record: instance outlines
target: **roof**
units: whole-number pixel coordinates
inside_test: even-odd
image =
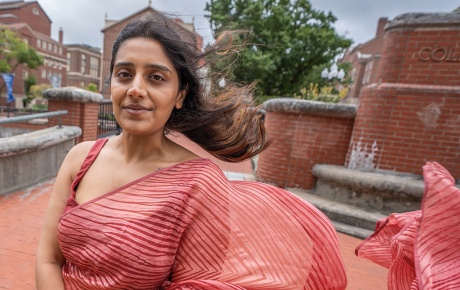
[[[52,42],[56,44],[60,44],[59,42],[53,39],[49,36],[36,31],[31,28],[27,23],[23,22],[23,23],[4,24],[0,24],[0,27],[5,27],[14,31],[16,31],[22,28],[26,28],[31,31],[31,32],[35,37],[46,40],[50,42]]]
[[[88,51],[91,51],[98,54],[101,54],[101,50],[100,48],[91,46],[86,44],[79,43],[76,43],[72,44],[65,44],[65,45],[68,49],[71,48],[80,48],[84,49]]]
[[[52,24],[52,22],[51,18],[47,15],[45,11],[38,2],[38,1],[7,1],[3,2],[0,2],[0,10],[15,9],[19,9],[25,6],[32,4],[37,4],[43,12],[44,14],[49,20]]]
[[[160,14],[162,14],[151,7],[149,6],[139,11],[120,20],[106,20],[106,26],[100,31],[104,32],[108,29],[117,24],[121,22],[123,22],[131,18],[133,18],[148,11],[152,11]]]
[[[139,11],[120,20],[112,20],[106,19],[106,23],[105,27],[101,30],[103,33],[107,30],[116,25],[132,18],[135,18],[140,15],[148,13],[155,13],[160,16],[170,19],[180,27],[192,34],[197,35],[195,31],[193,23],[185,23],[182,19],[178,18],[170,18],[163,14],[165,13],[160,12],[149,6]]]
[[[0,2],[0,10],[5,9],[14,9],[19,8],[21,7],[29,4],[33,2],[17,1],[6,1],[4,2]]]

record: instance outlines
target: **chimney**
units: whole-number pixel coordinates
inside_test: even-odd
[[[385,18],[381,17],[383,18],[379,18],[378,23],[377,29],[376,33],[375,38],[377,38],[381,36],[383,36],[385,27],[388,22],[388,18],[384,17]]]
[[[59,43],[62,44],[63,44],[63,31],[62,26],[59,30]]]

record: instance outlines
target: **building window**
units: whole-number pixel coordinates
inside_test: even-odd
[[[56,53],[58,52],[57,47],[57,45],[54,45],[53,48],[53,52]]]
[[[33,8],[32,10],[33,14],[38,15],[39,15],[39,10],[37,8]]]
[[[28,77],[28,72],[29,71],[25,70],[23,72],[23,80],[26,80]]]
[[[83,73],[83,75],[86,71],[86,54],[81,54],[81,73]]]
[[[37,38],[37,48],[40,48],[41,46],[41,40]]]
[[[51,51],[52,51],[52,43],[48,43],[48,50]]]
[[[42,49],[46,49],[47,45],[46,41],[42,41]]]
[[[59,47],[59,53],[61,56],[63,52],[62,47]]]
[[[70,71],[71,55],[68,51],[67,56],[67,71]]]
[[[46,78],[46,71],[44,68],[41,72],[41,76],[42,78]]]
[[[90,60],[90,76],[94,78],[98,78],[99,74],[99,59],[95,57],[91,57]]]

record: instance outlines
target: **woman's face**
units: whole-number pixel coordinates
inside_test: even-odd
[[[165,124],[174,108],[181,109],[186,91],[180,91],[178,75],[172,63],[164,52],[161,44],[157,41],[145,38],[131,38],[122,44],[115,59],[113,71],[111,78],[111,95],[116,119],[124,132],[139,135],[153,134],[159,132],[163,132]]]

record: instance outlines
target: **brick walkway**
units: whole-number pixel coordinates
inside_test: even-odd
[[[34,274],[35,255],[39,238],[44,213],[51,190],[53,179],[34,187],[4,196],[0,196],[0,289],[29,290],[35,289]],[[387,289],[386,284],[387,270],[366,260],[357,258],[354,254],[354,249],[361,240],[339,233],[340,250],[344,260],[348,278],[348,289],[355,290],[374,290]],[[228,164],[216,161],[224,171],[231,171],[245,173],[252,172],[250,161],[237,164]],[[200,148],[194,148],[185,140],[176,140],[196,152],[200,151]]]

